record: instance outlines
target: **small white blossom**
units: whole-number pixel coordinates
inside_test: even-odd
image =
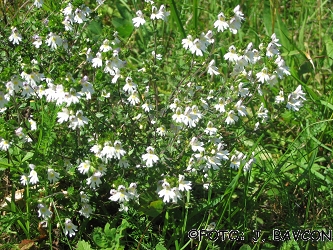
[[[9,42],[10,41],[14,44],[18,44],[22,41],[22,37],[19,33],[16,27],[12,27],[12,33],[9,38]]]
[[[134,27],[138,28],[139,27],[144,24],[145,24],[146,21],[144,20],[142,11],[140,10],[139,9],[136,13],[137,17],[136,17],[132,19]]]
[[[150,146],[151,147],[147,147],[146,152],[147,150],[147,154],[142,155],[142,160],[146,162],[146,166],[148,167],[152,167],[154,163],[157,163],[159,159],[159,157],[158,156],[154,154],[154,148]]]
[[[68,233],[69,237],[71,237],[75,235],[75,231],[77,231],[77,226],[73,224],[71,220],[70,219],[66,219],[65,221],[64,234],[67,235]]]
[[[50,183],[54,183],[58,181],[59,180],[59,176],[60,176],[58,172],[54,171],[54,169],[48,169],[48,181],[49,179]]]
[[[51,217],[52,216],[52,212],[43,204],[38,204],[38,217],[43,217],[43,219],[47,219]]]

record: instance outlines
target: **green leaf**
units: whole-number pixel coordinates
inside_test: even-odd
[[[158,200],[150,203],[150,205],[146,208],[141,208],[140,210],[145,214],[152,217],[156,217],[162,213],[163,209],[163,202],[162,200]]]
[[[269,2],[270,1],[264,1],[264,5],[263,18],[263,22],[266,29],[267,34],[270,35],[272,34],[272,29],[271,12]]]
[[[128,8],[126,8],[123,4],[117,3],[116,6],[121,16],[121,18],[117,17],[115,17],[112,19],[112,23],[115,27],[121,38],[127,39],[132,33],[134,29],[134,27],[132,21],[132,17],[131,13]]]
[[[0,171],[2,171],[12,166],[12,164],[8,164],[8,159],[0,159]]]
[[[108,246],[108,241],[106,240],[103,231],[102,233],[102,228],[98,227],[96,229],[95,227],[92,234],[92,238],[95,244],[99,247],[103,248],[107,248],[109,245]]]
[[[251,250],[252,248],[247,244],[242,245],[239,249],[240,250]]]
[[[155,250],[167,250],[167,248],[166,248],[160,243],[158,243],[155,248]]]
[[[111,228],[110,230],[110,225],[111,224],[107,223],[104,228],[104,232],[107,238],[111,240],[115,238],[116,233],[116,229],[115,228]]]
[[[331,109],[332,111],[333,109],[333,105],[323,100],[320,100],[321,103],[325,106]]]
[[[28,152],[24,157],[22,160],[22,162],[24,162],[28,160],[33,157],[34,153],[30,152]]]
[[[101,35],[102,33],[102,24],[99,22],[95,21],[91,21],[89,25],[87,27],[87,33],[88,37],[94,41],[97,41]]]
[[[326,49],[326,53],[328,58],[329,65],[332,66],[333,62],[333,42],[331,38],[332,37],[326,36],[325,35],[324,40]]]
[[[85,241],[79,241],[77,245],[77,250],[92,250],[92,249],[89,243]]]
[[[67,190],[68,195],[70,196],[74,194],[74,187],[69,187]]]

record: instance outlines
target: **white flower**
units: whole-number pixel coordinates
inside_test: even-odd
[[[281,80],[284,76],[285,75],[290,75],[290,73],[289,69],[286,65],[284,60],[282,59],[280,55],[276,58],[275,62],[277,66],[277,68],[275,72]]]
[[[95,93],[93,85],[89,82],[87,81],[89,80],[87,76],[84,76],[81,80],[80,82],[82,86],[80,93],[86,95],[86,99],[88,100],[91,99],[91,95]]]
[[[205,158],[207,162],[206,161],[206,166],[210,168],[213,168],[213,170],[217,170],[221,167],[218,167],[221,165],[220,160],[221,159],[217,156],[205,156]]]
[[[239,60],[239,56],[236,52],[236,49],[234,45],[231,45],[229,48],[229,52],[224,55],[224,59],[227,60],[228,60],[235,63]]]
[[[218,16],[218,20],[214,22],[214,27],[215,29],[216,27],[218,32],[222,32],[227,29],[229,28],[229,24],[226,22],[224,14],[221,12]]]
[[[152,51],[152,56],[158,60],[162,60],[162,55],[160,54],[156,54],[156,52],[154,51]]]
[[[193,109],[190,107],[186,107],[183,117],[182,122],[187,126],[192,127],[196,127],[196,123],[198,120],[198,116],[194,114],[193,113]]]
[[[77,226],[73,224],[71,220],[70,219],[66,219],[65,221],[64,234],[67,235],[68,233],[69,237],[71,237],[75,235],[75,231],[77,231]]]
[[[23,174],[20,179],[21,184],[25,186],[28,184],[28,178],[27,174]]]
[[[78,167],[78,171],[82,174],[87,174],[91,166],[91,162],[89,160],[85,160],[85,162],[82,162]]]
[[[70,3],[68,3],[67,7],[61,12],[65,15],[69,15],[68,16],[72,14],[73,8],[72,4]]]
[[[153,20],[157,19],[161,19],[160,18],[158,15],[158,10],[156,6],[152,6],[152,13],[150,18]]]
[[[42,38],[38,35],[35,35],[31,38],[33,38],[33,45],[37,48],[39,48],[41,46],[42,42]]]
[[[213,75],[219,75],[220,73],[219,74],[218,69],[215,65],[215,61],[214,59],[212,60],[211,61],[208,66],[208,74]]]
[[[200,39],[200,41],[203,45],[206,50],[207,46],[213,43],[214,43],[213,34],[211,30],[209,30],[206,34],[203,31],[200,36],[200,37],[199,41]]]
[[[30,129],[33,130],[37,130],[37,126],[35,121],[30,118],[29,117],[28,121],[30,124]]]
[[[272,43],[279,47],[282,45],[278,43],[279,41],[280,40],[276,38],[276,34],[274,32],[271,36],[271,43]]]
[[[187,38],[183,39],[182,40],[182,44],[184,49],[190,49],[193,45],[193,39],[191,35],[188,35]]]
[[[9,141],[6,140],[2,138],[0,138],[0,150],[5,151],[9,149],[10,145]]]
[[[124,156],[126,153],[126,151],[122,148],[121,143],[120,141],[116,140],[114,143],[115,154],[116,158],[120,160],[122,156]]]
[[[278,55],[279,53],[278,47],[273,43],[269,43],[267,46],[266,51],[266,56],[269,57],[273,57],[274,55]]]
[[[62,111],[57,113],[58,121],[60,123],[62,123],[68,121],[70,116],[71,115],[70,110],[69,110],[66,108],[62,108]]]
[[[131,183],[128,189],[128,192],[130,199],[135,199],[139,198],[139,194],[137,192],[137,184],[135,183]]]
[[[190,142],[191,147],[194,152],[198,151],[199,152],[204,152],[205,150],[205,148],[201,146],[205,145],[204,144],[204,143],[199,141],[197,137],[193,137]]]
[[[39,207],[38,213],[38,217],[43,217],[43,219],[47,219],[51,217],[52,216],[52,212],[43,204],[38,204],[38,209]]]
[[[244,83],[242,82],[240,82],[238,86],[238,91],[239,91],[238,95],[242,96],[240,97],[245,97],[249,95],[250,93],[248,88],[243,88]]]
[[[113,201],[117,201],[121,203],[126,202],[124,201],[129,201],[130,195],[126,190],[125,186],[121,185],[119,185],[117,190],[112,189],[110,192],[111,196],[109,199]]]
[[[38,8],[41,8],[43,4],[43,0],[35,0],[34,2],[34,6]]]
[[[252,153],[252,157],[250,158],[248,162],[245,163],[243,170],[245,172],[249,172],[251,170],[252,166],[255,162],[254,153]]]
[[[288,95],[288,100],[286,108],[287,106],[287,108],[292,110],[296,111],[300,110],[298,109],[303,106],[303,100],[306,100],[305,95],[301,88],[301,85],[299,85],[296,89],[295,91]]]
[[[284,102],[284,93],[282,89],[281,89],[278,96],[275,97],[275,103],[280,104],[278,103]]]
[[[238,4],[234,9],[233,11],[235,14],[235,15],[229,22],[229,29],[233,34],[237,34],[237,31],[240,29],[241,25],[241,21],[244,20],[243,14],[240,10],[239,11],[240,7]]]
[[[165,136],[166,134],[166,129],[164,125],[162,125],[162,126],[157,128],[156,130],[157,134],[161,136]]]
[[[197,56],[203,56],[203,52],[207,51],[206,50],[206,48],[203,42],[198,39],[195,39],[193,42],[192,46],[190,48],[191,53],[196,55]]]
[[[81,97],[80,93],[76,92],[77,91],[73,88],[72,88],[68,91],[70,92],[65,92],[63,98],[62,97],[62,102],[66,103],[68,105],[66,105],[67,107],[71,105],[73,102],[73,104],[78,103]]]
[[[183,116],[182,111],[180,107],[177,107],[176,110],[175,114],[172,115],[172,118],[175,122],[180,123],[183,121],[184,117],[184,114]]]
[[[89,218],[92,212],[93,212],[90,204],[86,203],[83,203],[82,206],[81,210],[79,210],[79,213],[84,216],[84,217]]]
[[[75,11],[74,22],[81,24],[82,23],[87,20],[86,15],[85,17],[86,12],[81,10],[82,9],[77,8]]]
[[[30,169],[31,169],[30,173],[28,177],[30,178],[29,183],[34,185],[35,184],[39,182],[37,181],[39,181],[37,172],[34,170],[35,166],[36,165],[30,164],[29,165]]]
[[[99,51],[97,54],[96,52],[96,57],[92,59],[92,65],[94,68],[99,67],[103,66],[102,65],[102,55]]]
[[[125,81],[126,83],[123,88],[124,91],[128,93],[132,93],[133,91],[137,89],[137,84],[136,84],[133,82],[131,77],[126,77]]]
[[[225,112],[225,108],[226,102],[224,98],[222,97],[223,98],[219,98],[219,103],[214,105],[214,108],[221,113]]]
[[[63,41],[60,36],[57,35],[51,32],[50,34],[49,32],[48,39],[46,41],[47,45],[51,47],[52,51],[54,49],[57,49],[57,47],[62,45]]]
[[[237,108],[238,114],[238,115],[242,116],[246,116],[247,114],[246,108],[243,104],[242,106],[242,100],[240,99],[235,105],[236,110]]]
[[[72,23],[73,21],[71,17],[69,16],[65,16],[64,21],[62,21],[62,25],[63,23],[66,31],[71,31],[73,30]]]
[[[228,115],[225,121],[228,125],[230,125],[235,124],[238,120],[239,119],[237,115],[236,116],[233,110],[230,110],[228,113]]]
[[[161,19],[165,21],[166,22],[168,17],[170,14],[170,13],[168,10],[167,12],[164,5],[161,5],[159,9],[158,15],[158,19]]]
[[[148,100],[141,106],[144,111],[147,112],[148,112],[153,109],[153,106]]]
[[[135,27],[137,28],[142,25],[145,24],[146,21],[144,20],[142,11],[140,10],[139,9],[136,13],[137,17],[133,18],[132,20]]]
[[[263,123],[267,121],[269,117],[268,116],[268,110],[265,108],[264,107],[263,103],[262,103],[259,109],[257,114],[258,118],[261,118],[262,120],[261,122]]]
[[[49,179],[50,183],[54,183],[58,181],[59,179],[59,173],[54,171],[54,169],[48,169],[48,181]]]
[[[110,142],[106,142],[105,141],[104,146],[100,154],[102,158],[103,157],[106,157],[108,159],[116,158],[116,152],[114,147],[109,145],[112,143]]]
[[[206,134],[213,135],[217,133],[217,129],[214,127],[212,122],[210,120],[207,124],[207,126],[205,130],[204,131]]]
[[[22,37],[19,33],[16,27],[12,27],[12,33],[9,38],[9,42],[10,41],[14,44],[20,44],[18,43],[22,41]]]
[[[139,103],[140,103],[140,101],[138,93],[135,89],[130,95],[127,100],[128,100],[130,104],[134,106],[135,105]]]
[[[230,165],[230,168],[237,170],[240,166],[241,162],[247,157],[242,153],[240,152],[236,152],[236,153],[234,156],[233,154],[230,160],[231,161]]]
[[[163,202],[166,203],[170,202],[170,200],[176,200],[176,196],[175,191],[170,188],[170,184],[168,182],[164,181],[162,185],[162,189],[158,192],[159,197],[163,197]]]
[[[217,157],[222,160],[229,160],[228,155],[229,155],[229,151],[227,150],[223,150],[223,146],[224,148],[223,144],[219,143],[218,145],[218,149],[217,149],[218,151],[216,153],[216,157]]]
[[[75,116],[71,116],[70,119],[70,123],[69,127],[73,129],[73,130],[77,128],[78,126],[78,128],[82,127],[86,124],[88,123],[88,118],[84,116],[83,115],[82,110],[79,110],[77,111]]]
[[[306,100],[305,95],[305,94],[302,90],[302,89],[301,85],[298,85],[298,86],[294,92],[292,92],[292,98],[297,99],[299,99]]]
[[[96,171],[91,177],[87,178],[87,185],[89,185],[91,189],[96,189],[96,187],[100,187],[98,186],[102,183],[100,179],[102,175],[102,173],[98,171]]]
[[[179,175],[179,179],[178,183],[179,183],[178,189],[181,191],[186,191],[184,190],[188,191],[192,189],[191,186],[191,181],[185,181],[185,176],[183,175]]]
[[[80,198],[82,203],[88,203],[89,201],[89,197],[82,191],[80,191]]]
[[[154,148],[150,146],[148,148],[147,146],[146,152],[147,150],[147,154],[142,155],[142,160],[146,162],[146,166],[148,167],[152,167],[154,163],[156,163],[159,159],[159,157],[158,156],[154,154]]]
[[[88,48],[86,52],[86,61],[88,62],[92,62],[93,57],[92,54],[91,48]]]
[[[112,50],[112,48],[109,44],[109,40],[107,39],[106,38],[103,42],[103,43],[100,47],[100,51],[104,52],[108,52],[108,51]]]
[[[256,76],[259,82],[264,83],[265,81],[269,81],[270,77],[269,73],[268,75],[268,70],[265,66],[261,71],[256,74]]]

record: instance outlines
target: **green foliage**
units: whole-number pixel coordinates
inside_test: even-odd
[[[94,228],[94,230],[92,233],[92,238],[95,244],[99,247],[103,249],[110,249],[108,250],[114,249],[118,250],[119,249],[125,249],[125,246],[123,242],[122,243],[122,238],[126,236],[126,230],[129,226],[129,223],[124,219],[123,219],[120,225],[116,228],[110,228],[110,224],[108,223],[105,225],[104,230],[101,228]]]
[[[92,250],[91,245],[90,246],[89,242],[83,241],[79,241],[77,244],[77,248],[75,249],[80,250]]]

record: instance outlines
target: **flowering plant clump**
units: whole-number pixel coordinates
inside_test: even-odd
[[[27,189],[25,198],[29,200],[31,211],[30,217],[48,222],[47,230],[56,230],[64,239],[77,240],[83,237],[90,221],[114,214],[121,216],[138,213],[148,216],[158,216],[163,210],[178,207],[189,207],[191,199],[199,199],[198,193],[212,192],[215,188],[221,188],[225,180],[232,180],[236,176],[250,176],[257,163],[259,133],[265,129],[285,112],[299,112],[306,101],[306,96],[301,85],[294,85],[284,88],[282,82],[292,74],[281,53],[279,39],[275,33],[258,37],[259,42],[242,43],[235,39],[246,20],[240,5],[214,13],[215,19],[206,24],[206,30],[184,30],[183,37],[175,34],[170,27],[175,21],[170,6],[147,1],[133,6],[119,5],[113,10],[119,12],[112,25],[101,17],[111,8],[102,1],[90,1],[89,7],[82,1],[58,1],[54,2],[37,0],[29,6],[31,18],[37,18],[33,25],[26,25],[23,19],[11,20],[16,26],[6,26],[1,35],[7,35],[7,46],[13,49],[1,66],[3,70],[0,75],[1,159],[7,159],[11,182],[18,187]],[[37,231],[28,230],[22,223],[21,228],[29,237]],[[165,40],[167,33],[171,41]]]

